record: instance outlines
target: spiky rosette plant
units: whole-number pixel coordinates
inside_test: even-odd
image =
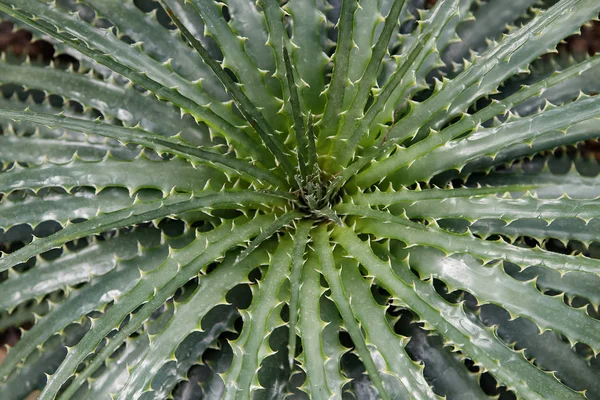
[[[0,223],[5,251],[0,259],[0,328],[21,327],[21,335],[0,366],[0,399],[22,399],[34,392],[42,399],[194,399],[302,398],[325,399],[481,398],[498,395],[528,399],[600,399],[600,321],[600,263],[594,242],[600,237],[600,185],[594,163],[580,156],[575,144],[598,137],[600,55],[580,59],[546,54],[600,13],[599,0],[443,0],[427,10],[420,0],[257,0],[159,0],[0,0],[0,11],[18,27],[26,25],[72,62],[47,66],[6,54],[0,66],[4,95],[1,99],[0,174]]]

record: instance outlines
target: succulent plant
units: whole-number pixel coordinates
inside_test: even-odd
[[[19,326],[22,333],[0,366],[0,399],[22,399],[34,392],[41,399],[237,399],[446,398],[600,399],[600,251],[600,195],[597,163],[580,154],[578,144],[599,137],[600,56],[552,55],[561,41],[598,16],[599,0],[444,0],[428,6],[423,0],[158,0],[0,0],[2,17],[54,45],[55,61],[48,65],[6,53],[0,65],[2,133],[0,137],[0,227],[4,253],[0,259],[0,331]]]

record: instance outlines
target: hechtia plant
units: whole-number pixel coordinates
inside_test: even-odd
[[[599,15],[599,0],[443,0],[430,7],[420,0],[159,0],[0,0],[0,12],[19,29],[27,27],[65,57],[49,66],[6,54],[0,64],[2,134],[0,138],[0,224],[4,252],[0,258],[0,330],[22,328],[19,340],[11,344],[0,367],[0,399],[9,400],[37,396],[41,399],[355,399],[477,399],[491,397],[530,399],[600,399],[600,259],[600,180],[596,163],[581,155],[579,144],[599,137],[600,55],[576,58],[555,51],[560,42]]]

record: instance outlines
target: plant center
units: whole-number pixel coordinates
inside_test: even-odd
[[[305,181],[307,183],[293,193],[297,198],[298,208],[305,213],[307,218],[319,220],[329,220],[337,223],[341,223],[340,219],[333,209],[333,207],[338,201],[341,196],[340,190],[333,193],[328,193],[329,184],[332,180],[322,176],[315,176]],[[297,178],[298,184],[302,181]]]

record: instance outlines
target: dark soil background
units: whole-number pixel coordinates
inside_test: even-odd
[[[32,37],[31,33],[25,30],[14,30],[11,22],[4,21],[0,23],[0,51],[4,51],[8,50],[13,53],[19,56],[25,55],[37,60],[44,60],[49,61],[53,58],[54,50],[52,45],[44,41],[32,41]]]

